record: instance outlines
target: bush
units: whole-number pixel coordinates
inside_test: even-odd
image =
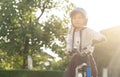
[[[38,71],[24,70],[0,70],[0,77],[62,77],[63,76],[63,72],[59,71]]]

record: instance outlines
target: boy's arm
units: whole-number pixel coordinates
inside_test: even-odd
[[[72,50],[72,32],[71,30],[68,34],[66,42],[67,42],[67,47],[66,45],[67,51],[65,53],[66,55],[70,54],[70,53]]]
[[[107,40],[105,36],[102,34],[98,32],[94,32],[94,35],[93,44],[105,41]]]
[[[72,38],[70,34],[68,34],[67,43],[67,51],[71,51],[72,49]]]

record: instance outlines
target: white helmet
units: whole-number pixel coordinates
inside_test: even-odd
[[[82,8],[77,7],[73,9],[70,13],[70,17],[71,17],[75,14],[74,13],[78,12],[82,13],[87,19],[87,15],[86,11]]]

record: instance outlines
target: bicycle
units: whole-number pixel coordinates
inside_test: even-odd
[[[89,61],[90,57],[91,53],[92,53],[94,48],[90,47],[92,48],[90,49],[89,45],[86,49],[85,47],[82,52],[80,52],[75,49],[74,51],[77,51],[80,56],[88,57],[87,58],[87,63],[83,63],[80,65],[76,67],[75,72],[75,77],[91,77],[91,73],[90,60]]]

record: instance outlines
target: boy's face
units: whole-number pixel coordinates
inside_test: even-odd
[[[78,12],[76,12],[72,17],[72,19],[71,20],[74,27],[78,28],[86,26],[87,19],[86,18],[82,13]]]

